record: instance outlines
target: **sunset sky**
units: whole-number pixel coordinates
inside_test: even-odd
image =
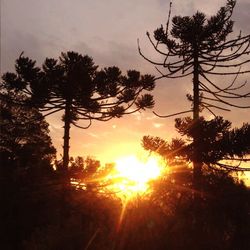
[[[24,51],[24,55],[36,60],[39,66],[47,56],[58,58],[61,52],[74,51],[91,56],[100,67],[117,65],[125,72],[129,69],[135,69],[145,73],[157,74],[153,66],[140,57],[137,48],[137,38],[139,38],[143,52],[152,57],[156,56],[146,38],[146,31],[152,32],[162,24],[166,23],[169,5],[169,0],[72,0],[1,0],[1,74],[7,71],[13,71],[15,59]],[[96,122],[87,130],[78,129],[73,127],[71,131],[70,155],[75,156],[94,156],[102,162],[110,162],[123,155],[138,154],[142,151],[141,140],[144,135],[160,136],[165,139],[170,139],[177,136],[174,126],[174,118],[162,119],[153,115],[152,110],[105,122]],[[185,96],[192,91],[192,77],[180,80],[159,80],[153,93],[156,103],[153,110],[163,115],[174,113],[189,109],[190,105]],[[202,11],[209,15],[214,14],[221,6],[225,5],[226,0],[212,0],[208,1],[194,0],[173,0],[172,15],[191,15],[198,10]],[[243,34],[250,34],[250,0],[238,0],[233,17],[235,22],[234,31],[236,37],[241,29]],[[57,149],[59,158],[62,151],[63,124],[61,120],[61,113],[47,119],[50,125],[50,129],[53,142]],[[233,122],[233,126],[241,126],[243,122],[250,122],[250,110],[233,109],[229,112],[217,112]],[[248,79],[249,83],[245,90],[250,92],[250,75],[242,77],[242,81]],[[209,114],[203,113],[209,118]]]

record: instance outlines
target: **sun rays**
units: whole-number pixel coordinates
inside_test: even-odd
[[[162,174],[164,166],[162,161],[160,157],[152,156],[142,159],[138,159],[135,155],[131,155],[120,158],[116,160],[114,170],[106,178],[112,180],[112,184],[108,186],[108,190],[114,191],[119,198],[127,200],[144,194],[149,192],[150,186],[150,182],[158,178]]]

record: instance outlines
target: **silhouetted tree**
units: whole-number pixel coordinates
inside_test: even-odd
[[[82,188],[89,189],[98,185],[100,180],[97,177],[97,175],[101,165],[99,160],[94,159],[94,158],[89,156],[85,158],[79,156],[74,159],[73,157],[70,158],[69,171],[70,176],[76,180],[80,184],[81,182]]]
[[[51,164],[55,156],[56,151],[52,144],[49,134],[48,124],[36,108],[31,108],[22,106],[12,105],[1,100],[0,107],[0,147],[1,167],[4,172],[8,171],[12,172],[18,169],[28,171],[42,171],[49,168],[52,168]],[[22,100],[22,96],[15,95],[15,100]]]
[[[25,102],[38,108],[46,116],[50,115],[57,112],[63,111],[64,130],[63,161],[63,170],[67,170],[69,159],[69,150],[70,128],[71,125],[81,128],[88,128],[91,124],[92,120],[107,121],[115,117],[118,117],[135,112],[141,109],[150,108],[154,105],[153,97],[149,94],[141,94],[143,90],[150,91],[154,89],[154,77],[150,75],[141,75],[139,71],[129,70],[126,75],[122,75],[121,70],[117,67],[110,67],[98,70],[92,59],[88,55],[83,56],[75,52],[61,53],[59,60],[47,58],[41,68],[35,66],[36,62],[22,55],[16,60],[16,73],[7,73],[3,75],[2,88],[1,94],[2,98],[9,99],[8,92],[15,92],[22,93],[26,98]],[[84,127],[76,123],[80,120],[89,122]],[[21,101],[13,100],[17,103]]]
[[[21,249],[21,243],[34,228],[38,226],[44,226],[44,221],[52,214],[52,209],[47,209],[48,202],[55,204],[55,195],[50,201],[50,197],[59,192],[56,188],[56,175],[52,167],[56,151],[52,145],[49,133],[49,126],[37,109],[23,106],[12,105],[1,99],[0,108],[0,202],[1,204],[0,209],[1,223],[0,230],[1,232],[0,249]],[[22,96],[15,94],[15,100],[23,100]],[[46,213],[49,210],[50,214]]]
[[[165,235],[169,235],[162,242],[172,249],[248,249],[250,245],[249,236],[248,238],[250,221],[249,210],[249,191],[242,181],[234,175],[228,175],[233,171],[244,171],[250,169],[238,166],[243,161],[250,161],[246,158],[250,153],[250,124],[244,123],[242,127],[232,129],[229,121],[225,120],[221,117],[217,117],[207,122],[203,117],[199,117],[199,122],[195,124],[190,116],[184,119],[176,118],[175,125],[177,131],[181,134],[182,138],[175,138],[168,142],[158,137],[146,136],[143,137],[142,145],[146,150],[155,152],[163,156],[166,160],[169,171],[166,177],[152,184],[153,193],[151,197],[153,203],[159,204],[168,216],[165,217],[166,229]],[[193,160],[195,152],[193,138],[198,129],[200,133],[198,144],[203,174],[199,179],[199,185],[197,190],[197,182],[193,183],[192,172],[189,165]],[[177,239],[182,238],[181,243]]]
[[[237,77],[242,74],[250,72],[248,66],[250,61],[248,56],[250,52],[250,35],[242,36],[241,33],[235,38],[227,38],[233,32],[233,22],[231,19],[236,2],[235,0],[227,0],[227,4],[218,11],[215,15],[208,18],[204,13],[198,12],[192,16],[175,16],[172,20],[172,26],[170,30],[169,29],[171,10],[171,4],[166,27],[162,26],[154,31],[155,42],[147,31],[147,36],[154,49],[163,57],[163,61],[158,62],[150,59],[143,54],[138,43],[139,54],[145,59],[156,66],[161,78],[170,78],[175,79],[189,76],[193,76],[193,95],[187,94],[187,98],[192,102],[192,109],[171,115],[162,116],[158,115],[160,117],[168,117],[189,112],[193,112],[193,123],[199,123],[199,113],[203,108],[215,115],[213,109],[217,109],[229,111],[228,107],[245,108],[250,108],[249,105],[240,105],[234,102],[242,98],[250,98],[250,93],[241,94],[239,91],[246,83],[236,86]],[[193,136],[193,144],[194,148],[193,159],[194,179],[200,179],[202,168],[198,144],[201,131],[197,131]],[[231,76],[235,78],[226,86],[215,81],[214,76]],[[162,66],[164,70],[158,68]],[[221,82],[221,79],[217,81]]]
[[[116,182],[116,178],[110,178],[110,176],[115,169],[115,163],[110,163],[103,166],[101,165],[100,161],[95,159],[94,157],[88,156],[85,158],[79,156],[75,158],[71,157],[69,164],[69,174],[73,182],[70,183],[77,189],[81,189],[97,193],[101,193],[105,194],[106,193],[110,196],[117,194],[107,189]],[[60,166],[60,161],[56,166]]]
[[[194,161],[195,155],[195,147],[198,146],[200,163],[208,168],[217,169],[223,169],[229,171],[239,170],[244,171],[249,170],[249,168],[239,168],[240,162],[250,161],[247,157],[250,153],[250,126],[247,122],[240,128],[231,129],[231,122],[225,120],[221,117],[217,117],[207,122],[203,117],[200,117],[198,123],[193,123],[192,117],[187,117],[183,119],[177,118],[175,121],[175,126],[177,130],[184,139],[177,138],[172,140],[170,143],[158,137],[144,136],[142,142],[143,147],[147,150],[155,152],[165,157],[169,165],[176,165]],[[198,140],[196,146],[191,139],[197,136]],[[195,135],[199,130],[199,136]]]

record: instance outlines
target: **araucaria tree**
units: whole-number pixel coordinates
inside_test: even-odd
[[[120,117],[125,114],[129,114],[145,108],[152,108],[154,104],[153,97],[148,93],[142,94],[143,91],[152,91],[155,85],[153,76],[149,75],[141,75],[139,71],[129,70],[126,75],[122,75],[121,70],[117,67],[110,67],[98,70],[91,57],[73,52],[61,53],[59,60],[46,58],[41,68],[36,66],[36,62],[22,55],[17,59],[15,64],[16,73],[6,73],[2,76],[1,91],[1,98],[22,105],[28,105],[36,107],[46,116],[62,111],[63,112],[64,130],[63,159],[63,170],[67,171],[69,160],[69,151],[70,129],[71,125],[81,128],[88,128],[91,124],[93,120],[103,121],[107,121],[115,117]],[[22,101],[11,98],[11,92],[17,92],[24,96],[24,101]],[[86,123],[82,127],[77,122],[83,119]]]
[[[233,22],[231,19],[236,2],[235,0],[227,0],[226,6],[222,7],[215,15],[208,18],[204,13],[198,12],[192,16],[176,16],[172,18],[172,25],[170,30],[171,3],[166,27],[162,26],[154,31],[154,40],[147,31],[147,36],[154,49],[161,55],[164,61],[156,61],[152,60],[143,54],[138,43],[139,52],[142,57],[154,65],[160,74],[159,78],[181,78],[189,76],[193,76],[193,95],[186,95],[192,103],[192,108],[188,110],[171,115],[161,116],[160,117],[169,117],[175,115],[193,112],[193,124],[199,123],[200,112],[205,109],[215,116],[214,109],[218,109],[228,111],[230,107],[243,108],[250,108],[250,105],[241,105],[236,101],[242,98],[250,98],[250,93],[242,93],[241,90],[246,83],[237,84],[238,76],[250,72],[249,67],[250,39],[250,35],[243,36],[241,33],[235,38],[228,38],[233,30]],[[193,148],[194,152],[193,161],[194,179],[198,179],[201,175],[202,167],[199,149],[199,142],[200,132],[196,131],[193,135]],[[225,87],[221,83],[225,81],[227,75],[229,82]]]

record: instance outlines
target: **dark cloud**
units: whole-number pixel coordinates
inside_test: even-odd
[[[235,7],[233,19],[235,19],[235,26],[237,29],[238,30],[242,30],[242,33],[245,34],[249,34],[250,32],[250,2],[238,2]]]
[[[92,46],[88,44],[85,42],[81,42],[73,47],[80,52],[84,54],[86,53],[93,57],[95,61],[103,67],[104,66],[109,66],[116,65],[126,69],[126,65],[131,64],[136,58],[135,54],[132,48],[128,46],[120,44],[114,41],[107,41],[101,38],[95,37],[92,42]]]
[[[3,73],[8,70],[14,70],[14,63],[17,58],[21,53],[23,51],[24,51],[26,56],[31,56],[34,58],[41,58],[43,53],[43,48],[36,36],[32,34],[24,34],[19,31],[17,31],[10,34],[11,33],[5,33],[7,34],[2,33],[3,38],[1,40],[1,58],[2,62],[1,73]]]

